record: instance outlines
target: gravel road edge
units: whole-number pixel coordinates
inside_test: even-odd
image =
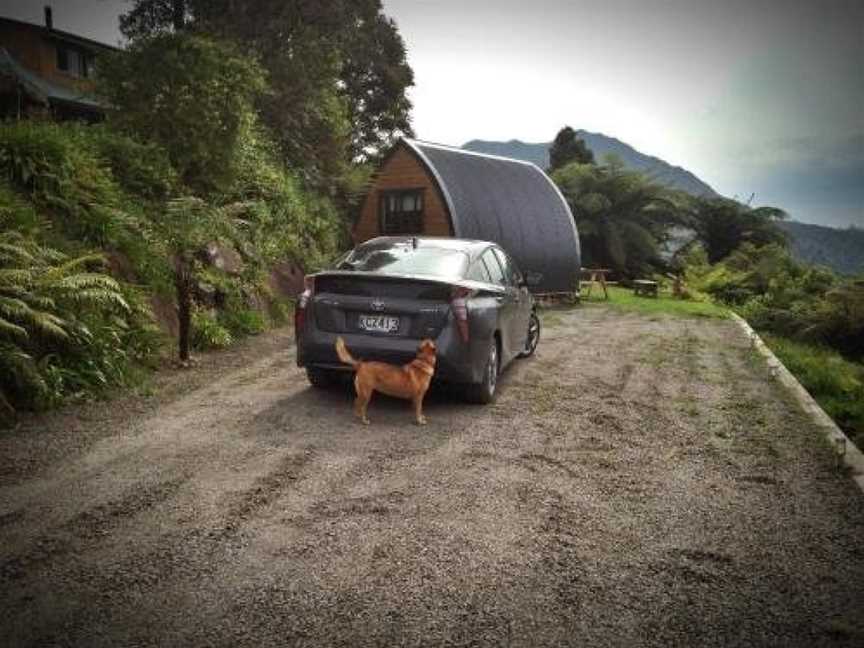
[[[777,357],[747,322],[737,314],[732,313],[732,317],[746,333],[754,347],[766,360],[773,376],[787,389],[795,400],[810,417],[817,428],[821,430],[838,455],[838,459],[850,470],[852,479],[864,494],[864,454],[845,434]]]

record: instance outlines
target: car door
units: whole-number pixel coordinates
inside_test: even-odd
[[[527,335],[532,307],[532,297],[518,267],[513,258],[500,248],[494,248],[495,253],[504,268],[505,275],[516,291],[516,306],[513,325],[515,349],[514,353],[518,354],[522,352]]]
[[[518,297],[518,292],[506,270],[506,264],[501,260],[507,257],[499,257],[497,248],[489,248],[482,257],[495,283],[503,287],[504,291],[497,299],[499,303],[499,328],[501,332],[501,367],[505,366],[519,350],[515,347],[519,344],[513,340],[516,333],[514,321],[517,317],[519,304]]]

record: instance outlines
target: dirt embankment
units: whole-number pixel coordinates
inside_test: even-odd
[[[32,420],[0,440],[0,644],[13,646],[220,645],[560,645],[597,646],[860,645],[864,638],[864,502],[849,480],[834,470],[829,451],[770,376],[733,322],[652,318],[592,308],[549,314],[537,358],[517,363],[503,376],[499,400],[490,407],[467,406],[441,390],[429,398],[427,427],[414,426],[406,403],[376,398],[370,408],[371,427],[352,422],[349,390],[313,391],[295,366],[288,333],[276,332],[227,353],[209,355],[195,371],[163,374],[149,398],[129,397]]]

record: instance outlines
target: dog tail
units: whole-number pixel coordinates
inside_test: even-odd
[[[359,363],[355,358],[353,358],[347,349],[342,338],[338,337],[335,344],[336,351],[339,358],[343,363],[349,364],[354,367],[358,367]]]

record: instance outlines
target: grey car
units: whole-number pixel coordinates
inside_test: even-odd
[[[379,237],[361,244],[338,261],[333,269],[307,276],[305,290],[298,299],[295,312],[295,330],[298,366],[305,367],[312,386],[330,385],[351,368],[339,362],[333,345],[340,335],[355,358],[403,364],[413,359],[420,339],[431,337],[439,348],[435,380],[462,385],[465,396],[473,402],[488,403],[495,397],[498,375],[515,358],[533,355],[540,338],[540,324],[529,285],[539,281],[539,275],[524,277],[511,257],[499,246],[490,242],[447,238],[415,237]]]

